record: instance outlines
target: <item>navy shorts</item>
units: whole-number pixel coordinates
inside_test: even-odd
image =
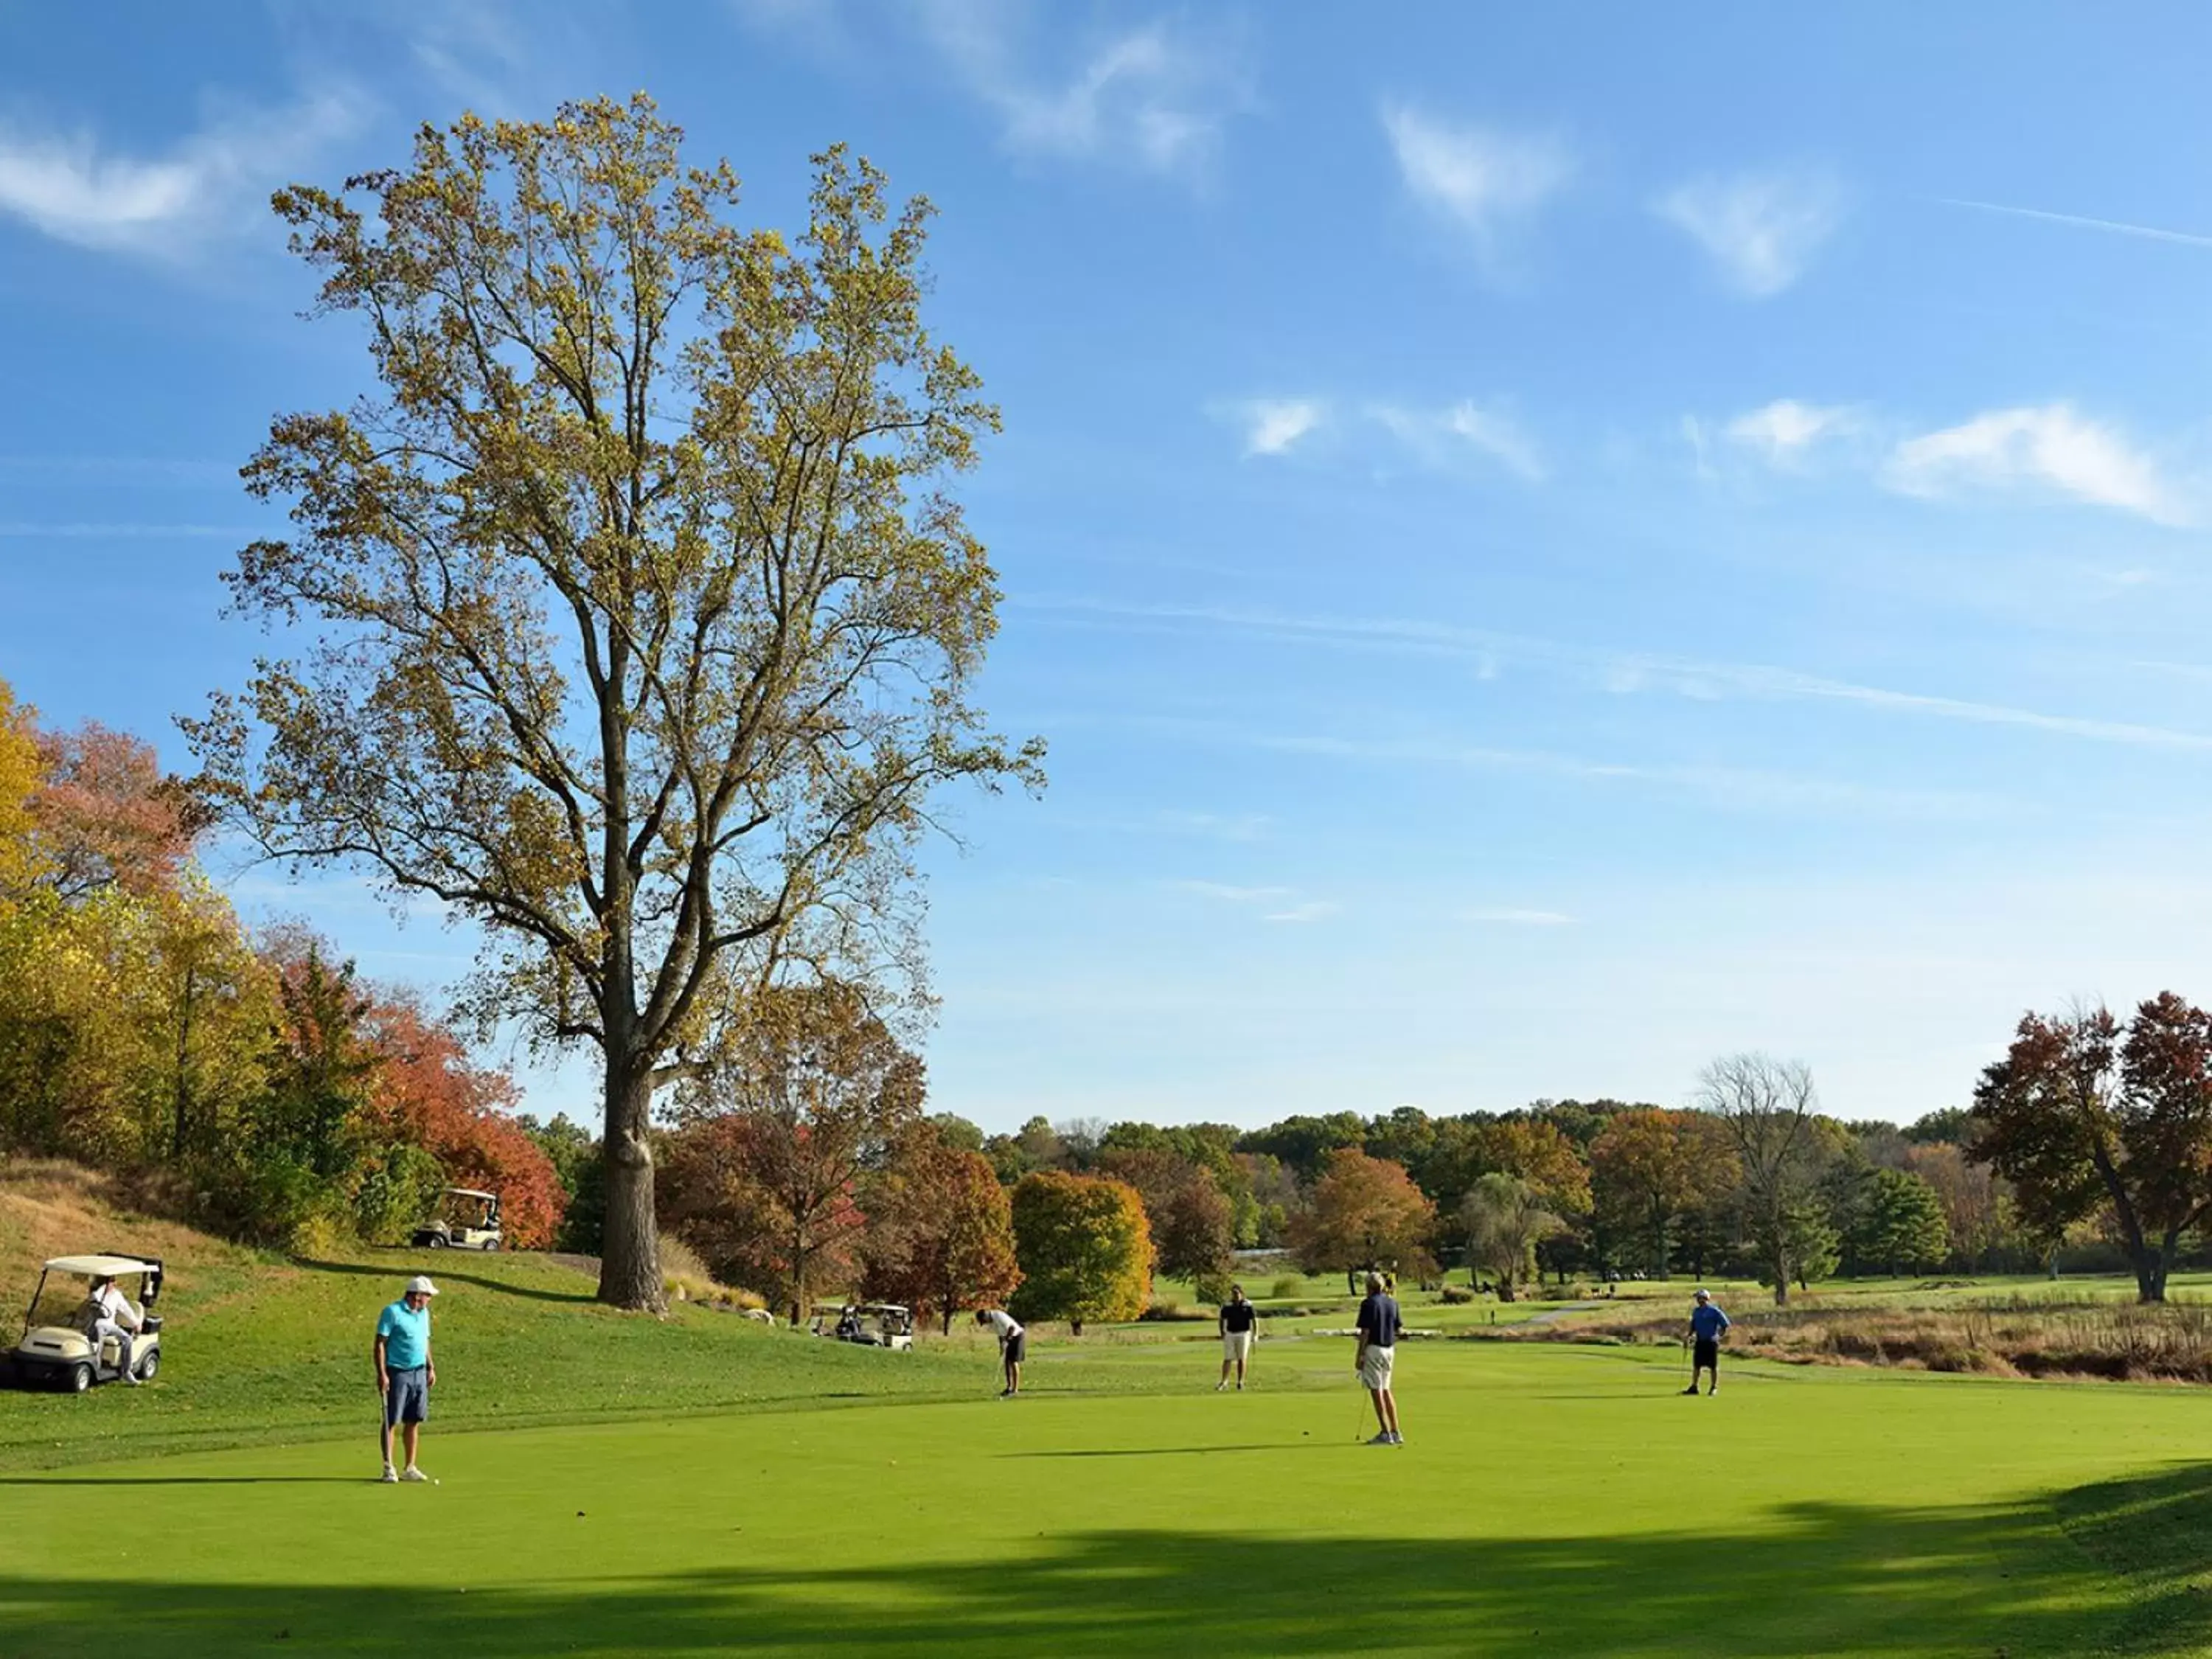
[[[1717,1370],[1719,1349],[1717,1339],[1702,1337],[1695,1339],[1693,1351],[1693,1368]]]
[[[426,1422],[429,1409],[429,1389],[426,1367],[388,1370],[389,1385],[384,1401],[384,1423],[387,1427],[404,1422]]]
[[[1024,1329],[1015,1334],[1005,1342],[1002,1355],[1003,1363],[1010,1364],[1018,1364],[1025,1362],[1026,1348],[1026,1333]]]

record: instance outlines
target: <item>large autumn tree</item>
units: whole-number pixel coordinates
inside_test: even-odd
[[[1135,1189],[1116,1179],[1042,1170],[1024,1176],[1012,1190],[1011,1206],[1021,1282],[1009,1306],[1021,1320],[1066,1319],[1079,1336],[1085,1322],[1130,1321],[1144,1311],[1151,1294],[1153,1246],[1143,1204]]]
[[[871,1296],[909,1305],[919,1317],[937,1317],[946,1332],[957,1311],[1005,1303],[1020,1284],[1009,1196],[982,1153],[951,1144],[936,1124],[925,1122],[903,1138],[887,1167],[866,1193],[866,1286]]]
[[[891,1149],[919,1123],[927,1087],[923,1064],[902,1046],[854,985],[830,981],[811,986],[772,988],[753,998],[750,1017],[715,1066],[685,1086],[670,1174],[680,1229],[721,1261],[768,1265],[748,1283],[782,1296],[794,1326],[805,1318],[812,1293],[834,1279],[849,1279],[863,1218],[857,1194],[864,1176],[883,1167]]]
[[[1293,1244],[1304,1266],[1314,1272],[1383,1267],[1416,1267],[1425,1263],[1437,1219],[1434,1206],[1399,1164],[1372,1157],[1354,1146],[1326,1153],[1307,1208],[1292,1224]]]
[[[2137,1279],[2140,1302],[2163,1302],[2167,1276],[2182,1239],[2212,1212],[2212,1016],[2168,991],[2142,1003],[2125,1027],[2104,1006],[2022,1018],[2006,1056],[1987,1067],[1974,1096],[1975,1155],[2012,1182],[2021,1213],[2032,1230],[2053,1237],[2102,1207],[2108,1207]]]
[[[550,122],[462,121],[419,133],[410,165],[273,198],[321,285],[316,314],[350,319],[366,336],[373,385],[347,408],[281,416],[245,473],[255,495],[290,503],[295,533],[247,547],[228,580],[240,612],[302,630],[295,659],[263,661],[246,690],[186,726],[210,781],[264,851],[283,860],[360,866],[398,901],[427,893],[484,930],[474,1006],[555,1044],[592,1043],[603,1056],[606,1206],[600,1298],[638,1309],[660,1304],[649,1124],[656,1091],[693,1069],[760,984],[823,969],[902,972],[915,949],[910,857],[934,787],[951,779],[1036,781],[1040,747],[1011,748],[986,730],[969,690],[996,626],[996,577],[945,486],[998,422],[972,371],[924,326],[926,202],[893,208],[879,172],[836,148],[817,157],[807,224],[795,240],[733,223],[739,188],[730,166],[685,167],[677,130],[642,97],[565,105]]]

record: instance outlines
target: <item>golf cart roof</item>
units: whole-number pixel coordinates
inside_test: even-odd
[[[46,1272],[68,1273],[95,1278],[118,1277],[158,1272],[159,1265],[135,1258],[99,1255],[88,1255],[51,1258],[44,1265]]]
[[[495,1200],[498,1195],[494,1193],[481,1190],[454,1187],[444,1189],[448,1194],[486,1200]]]
[[[869,1303],[858,1304],[857,1311],[866,1313],[889,1313],[905,1314],[910,1311],[906,1305],[884,1303]]]

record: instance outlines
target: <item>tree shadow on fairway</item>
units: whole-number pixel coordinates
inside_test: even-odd
[[[172,1655],[256,1650],[282,1632],[296,1651],[363,1655],[441,1649],[483,1659],[742,1649],[750,1654],[890,1653],[955,1645],[966,1653],[1102,1656],[1130,1653],[1406,1654],[1792,1655],[1820,1659],[1869,1655],[2201,1653],[2207,1624],[2188,1578],[2212,1547],[2212,1486],[2194,1469],[2072,1492],[2057,1504],[1913,1509],[1807,1503],[1773,1512],[1758,1528],[1526,1538],[1350,1537],[1170,1529],[1096,1531],[978,1548],[975,1559],[793,1568],[781,1562],[662,1575],[462,1589],[427,1560],[404,1587],[123,1582],[109,1574],[70,1581],[0,1577],[0,1652],[61,1653],[130,1607],[134,1641]],[[2112,1556],[2122,1540],[2168,1532],[2157,1546]],[[517,1539],[514,1561],[527,1571],[529,1545]]]
[[[996,1455],[1009,1459],[1049,1459],[1139,1458],[1209,1455],[1219,1453],[1267,1453],[1273,1455],[1297,1450],[1337,1449],[1337,1442],[1302,1440],[1297,1443],[1274,1442],[1237,1444],[1212,1444],[1188,1446],[1099,1449],[1040,1449],[1004,1452]]]
[[[568,1304],[594,1304],[598,1298],[592,1291],[567,1292],[519,1285],[489,1277],[449,1269],[441,1261],[438,1265],[437,1278],[514,1297],[538,1301]],[[393,1278],[399,1271],[398,1266],[336,1262],[295,1257],[297,1265],[319,1272],[383,1279]]]

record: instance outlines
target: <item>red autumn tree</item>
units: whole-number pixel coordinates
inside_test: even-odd
[[[152,746],[137,737],[88,721],[74,732],[40,732],[37,737],[41,776],[30,804],[33,837],[46,881],[64,898],[70,901],[111,884],[140,894],[172,887],[209,817],[185,785],[162,773]]]
[[[1004,1304],[1020,1284],[1009,1198],[988,1160],[980,1153],[949,1146],[933,1125],[923,1124],[903,1141],[869,1194],[865,1285],[871,1297],[908,1304],[921,1317],[937,1317],[946,1332],[957,1311]]]
[[[901,1046],[856,987],[829,984],[772,989],[757,997],[746,1026],[716,1066],[686,1091],[684,1115],[688,1125],[671,1146],[671,1156],[684,1161],[666,1186],[680,1219],[676,1231],[714,1260],[773,1267],[775,1278],[754,1288],[777,1290],[798,1324],[814,1286],[850,1277],[861,1217],[854,1199],[860,1182],[919,1121],[927,1087],[921,1062]]]
[[[507,1074],[474,1065],[457,1036],[407,1000],[379,999],[368,1012],[374,1046],[382,1060],[376,1081],[378,1110],[404,1138],[435,1157],[450,1184],[498,1193],[507,1242],[515,1248],[544,1249],[552,1243],[566,1203],[565,1191],[551,1161],[512,1115],[520,1094]]]

